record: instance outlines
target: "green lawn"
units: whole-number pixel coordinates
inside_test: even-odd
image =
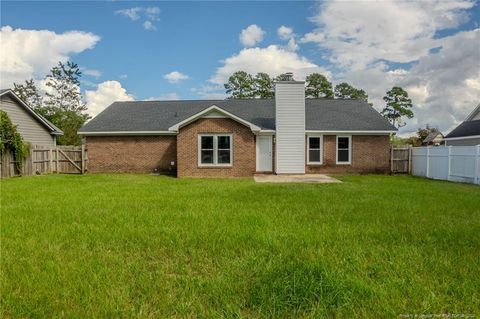
[[[193,317],[198,318],[242,317],[249,318],[330,318],[393,318],[405,314],[443,314],[447,313],[480,315],[480,187],[401,176],[343,176],[343,184],[256,184],[251,179],[228,180],[182,179],[141,175],[49,175],[1,180],[1,316],[19,318],[133,318]]]

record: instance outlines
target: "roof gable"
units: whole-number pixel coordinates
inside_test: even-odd
[[[51,135],[63,135],[63,131],[61,130],[52,123],[36,112],[21,99],[10,89],[3,89],[1,90],[0,91],[0,97],[6,95],[10,96],[15,102],[26,110],[31,116],[33,118],[38,122],[49,130]]]
[[[260,131],[261,129],[260,127],[241,118],[223,109],[216,106],[217,105],[213,105],[208,108],[201,111],[181,121],[170,127],[169,127],[168,131],[177,132],[180,128],[189,124],[201,118],[206,117],[217,117],[222,114],[224,117],[230,118],[248,127],[253,131]]]

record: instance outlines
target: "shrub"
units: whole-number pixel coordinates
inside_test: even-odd
[[[3,158],[7,150],[11,151],[13,155],[15,163],[15,167],[17,171],[21,174],[23,170],[23,162],[29,152],[30,145],[22,140],[20,133],[18,133],[16,126],[12,122],[8,116],[6,112],[0,110],[0,156]]]

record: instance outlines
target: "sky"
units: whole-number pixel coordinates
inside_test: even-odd
[[[310,2],[304,1],[226,2],[88,1],[1,1],[0,60],[0,86],[5,89],[32,77],[42,89],[45,75],[59,61],[75,61],[82,69],[81,89],[90,114],[95,116],[114,101],[136,100],[221,99],[226,97],[223,84],[234,71],[243,70],[251,73],[266,72],[272,76],[293,71],[295,80],[304,80],[306,75],[315,72],[323,73],[335,84],[345,81],[365,90],[376,109],[381,110],[384,105],[382,98],[391,86],[402,86],[413,100],[415,118],[407,120],[399,133],[405,136],[428,124],[447,133],[462,121],[480,101],[480,3],[471,0],[439,1],[357,1]]]

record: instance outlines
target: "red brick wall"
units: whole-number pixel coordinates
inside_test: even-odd
[[[176,162],[176,136],[172,135],[164,135],[160,136],[96,136],[86,137],[86,144],[88,155],[88,172],[122,172],[145,173],[153,172],[155,168],[161,173],[175,174],[175,167],[171,168],[171,162]]]
[[[247,127],[233,120],[226,118],[204,118],[196,121],[180,129],[177,138],[177,151],[178,167],[177,171],[178,177],[236,177],[253,176],[256,168],[256,160],[255,137],[251,130]],[[233,148],[233,159],[231,167],[198,167],[198,135],[205,133],[228,133],[232,134]]]
[[[390,140],[388,135],[352,135],[352,144],[351,165],[336,165],[336,135],[323,135],[323,165],[306,165],[306,173],[387,173],[390,169]]]

